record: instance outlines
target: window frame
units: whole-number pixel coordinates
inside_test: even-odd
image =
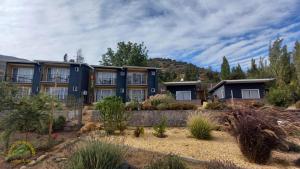
[[[260,90],[258,89],[241,89],[242,100],[243,99],[261,99],[260,92]],[[251,95],[251,91],[258,91],[258,98],[253,98]],[[249,98],[245,98],[245,95],[244,97],[243,91],[248,91],[249,93]]]
[[[181,101],[188,101],[192,100],[192,91],[191,91],[185,90],[187,91],[176,91],[176,96],[175,94],[176,100]],[[182,99],[179,99],[179,97],[177,95],[181,94],[182,92],[183,94],[188,92],[189,94],[189,99],[185,99],[184,94]]]

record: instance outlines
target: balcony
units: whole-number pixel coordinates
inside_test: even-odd
[[[137,74],[129,74],[127,77],[127,84],[130,85],[147,85],[147,76],[145,74],[141,73]]]
[[[32,83],[33,75],[34,74],[15,74],[11,75],[8,75],[7,77],[7,81],[15,83]]]
[[[116,78],[98,78],[100,79],[96,79],[96,85],[115,85],[116,83]]]
[[[47,76],[45,82],[49,82],[64,83],[68,83],[69,81],[69,79],[70,75],[56,74],[47,74]]]

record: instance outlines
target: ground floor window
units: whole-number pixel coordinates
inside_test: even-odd
[[[31,87],[18,87],[18,94],[17,95],[21,97],[27,96],[31,95]]]
[[[105,97],[114,96],[116,95],[116,90],[114,89],[99,89],[95,91],[95,95],[96,101],[99,101],[105,98]]]
[[[191,91],[176,91],[176,100],[191,100]]]
[[[68,93],[68,88],[66,87],[48,87],[50,88],[46,88],[46,93],[52,96],[54,96],[58,98],[60,100],[62,100],[67,99]]]
[[[140,102],[144,101],[145,99],[145,93],[146,93],[144,89],[129,89],[128,92],[128,96],[130,101],[132,100],[136,100]]]
[[[245,99],[260,99],[260,96],[259,89],[243,89],[241,90],[242,94],[242,98]]]

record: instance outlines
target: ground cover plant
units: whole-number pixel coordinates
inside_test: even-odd
[[[96,108],[98,111],[99,109],[100,117],[100,121],[103,122],[103,127],[107,134],[114,134],[116,130],[119,130],[121,133],[126,129],[129,116],[127,112],[125,110],[125,106],[121,98],[114,96],[110,97],[107,97],[101,101],[97,103]]]
[[[214,128],[215,126],[210,118],[207,117],[203,115],[197,114],[193,114],[188,117],[187,125],[190,132],[195,138],[200,139],[210,139],[211,137],[211,132]]]
[[[242,169],[242,168],[237,166],[233,163],[229,161],[211,160],[213,161],[209,161],[206,165],[206,169]]]
[[[213,102],[207,103],[205,107],[205,109],[216,110],[223,110],[228,108],[225,103],[219,101],[215,101]]]
[[[188,169],[187,165],[186,165],[180,157],[175,155],[168,155],[160,159],[153,161],[147,166],[146,165],[145,169]]]

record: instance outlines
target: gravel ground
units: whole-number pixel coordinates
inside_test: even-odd
[[[167,130],[168,138],[158,138],[152,135],[153,130],[150,128],[146,128],[144,137],[136,138],[133,135],[133,131],[128,130],[125,136],[109,136],[101,137],[100,139],[130,146],[156,152],[177,154],[181,156],[201,160],[207,161],[216,159],[221,160],[227,160],[232,162],[239,166],[251,169],[256,169],[261,168],[265,169],[286,168],[296,168],[292,165],[292,161],[300,157],[300,155],[296,154],[277,152],[273,152],[273,157],[268,165],[257,165],[249,162],[242,155],[234,138],[227,133],[223,132],[213,131],[213,140],[198,140],[191,137],[187,129],[183,128],[172,128]],[[98,134],[93,133],[95,137],[100,138],[96,136]]]

